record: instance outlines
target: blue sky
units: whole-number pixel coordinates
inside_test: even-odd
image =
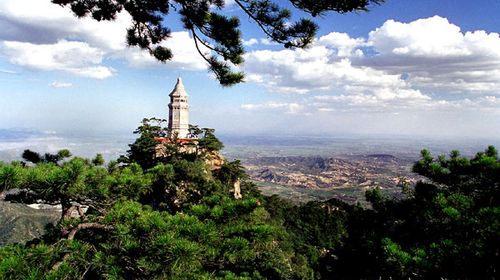
[[[99,133],[105,131],[133,131],[143,117],[167,117],[168,96],[178,76],[182,77],[190,98],[192,123],[215,128],[219,133],[249,135],[259,134],[316,135],[372,134],[474,137],[500,137],[500,17],[500,1],[486,0],[479,2],[455,0],[427,1],[388,0],[384,5],[371,7],[371,12],[341,15],[330,14],[318,19],[320,30],[313,46],[306,50],[286,50],[269,42],[247,17],[242,17],[241,24],[247,52],[242,68],[247,74],[246,83],[228,88],[221,88],[207,70],[203,60],[196,54],[192,41],[176,22],[172,24],[173,36],[165,44],[173,49],[174,60],[164,65],[157,63],[142,51],[125,47],[125,29],[130,22],[128,15],[122,13],[114,23],[97,23],[89,19],[79,20],[73,17],[68,10],[52,4],[48,0],[1,0],[0,5],[0,128],[24,127],[50,131]],[[225,12],[241,16],[236,6],[229,1]]]

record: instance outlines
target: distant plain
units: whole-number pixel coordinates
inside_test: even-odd
[[[372,172],[395,172],[404,171],[402,175],[410,174],[411,163],[418,160],[420,151],[424,148],[428,149],[434,154],[447,154],[452,150],[460,150],[464,156],[473,156],[476,152],[484,150],[489,144],[500,148],[500,139],[464,139],[399,136],[362,136],[358,135],[338,136],[296,136],[290,135],[252,136],[218,135],[225,145],[222,153],[229,160],[238,159],[253,172],[249,172],[252,180],[256,183],[264,193],[270,195],[275,194],[301,202],[312,200],[322,200],[335,197],[354,202],[362,198],[366,185],[362,188],[355,184],[333,185],[329,187],[309,185],[300,186],[296,183],[284,184],[271,180],[267,181],[256,176],[271,157],[276,163],[283,159],[292,159],[292,163],[282,165],[270,170],[288,176],[289,166],[295,166],[294,174],[302,172],[309,176],[321,176],[322,170],[314,170],[310,172],[305,168],[297,169],[293,160],[297,158],[305,158],[318,157],[332,160],[360,165],[359,160],[369,155],[387,155],[396,159],[392,166],[379,168],[372,168]],[[100,152],[107,161],[117,159],[120,155],[125,154],[129,144],[134,141],[135,135],[128,133],[59,133],[51,131],[39,131],[32,129],[0,129],[0,161],[8,162],[21,159],[21,155],[24,149],[30,149],[41,153],[52,152],[65,148],[70,150],[75,156],[92,157]],[[389,189],[388,193],[393,193],[398,191],[396,182],[393,189]],[[395,167],[399,164],[403,165],[400,169]],[[382,176],[388,174],[378,174]]]

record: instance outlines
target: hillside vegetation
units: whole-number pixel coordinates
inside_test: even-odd
[[[25,243],[11,244],[0,248],[0,279],[379,279],[471,279],[493,279],[499,277],[500,225],[500,163],[497,150],[491,146],[471,159],[463,157],[455,150],[448,156],[433,157],[427,150],[422,151],[421,159],[414,164],[413,171],[429,179],[413,184],[402,184],[403,199],[385,198],[377,188],[367,192],[366,197],[371,207],[347,204],[335,199],[322,202],[311,202],[297,206],[276,196],[264,197],[252,183],[246,181],[246,175],[238,161],[227,162],[215,167],[210,159],[223,146],[211,130],[193,127],[200,140],[195,153],[175,141],[165,144],[163,156],[157,156],[157,137],[164,136],[164,130],[153,121],[145,119],[136,132],[139,136],[125,156],[104,166],[101,155],[91,159],[72,157],[69,151],[42,155],[27,150],[22,156],[26,161],[0,165],[0,190],[20,189],[4,199],[21,203],[41,202],[60,206],[63,211],[55,224],[48,224],[44,235]]]

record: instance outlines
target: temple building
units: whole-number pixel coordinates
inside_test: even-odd
[[[185,139],[189,138],[189,113],[188,96],[183,84],[181,78],[179,77],[175,86],[171,93],[169,94],[170,98],[169,109],[168,128],[170,132],[169,138],[173,138],[176,134],[178,139]]]

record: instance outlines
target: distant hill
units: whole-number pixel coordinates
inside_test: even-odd
[[[0,140],[15,140],[32,137],[37,136],[42,134],[41,132],[31,129],[20,128],[6,129],[0,128]]]
[[[390,154],[380,153],[363,155],[345,155],[332,157],[324,156],[254,156],[242,159],[242,163],[253,181],[258,185],[263,193],[267,195],[277,194],[291,200],[301,202],[313,200],[323,200],[335,197],[349,203],[364,202],[365,190],[377,187],[390,196],[400,196],[401,189],[398,185],[401,179],[414,184],[420,178],[410,170],[414,160],[404,158],[400,158]]]

